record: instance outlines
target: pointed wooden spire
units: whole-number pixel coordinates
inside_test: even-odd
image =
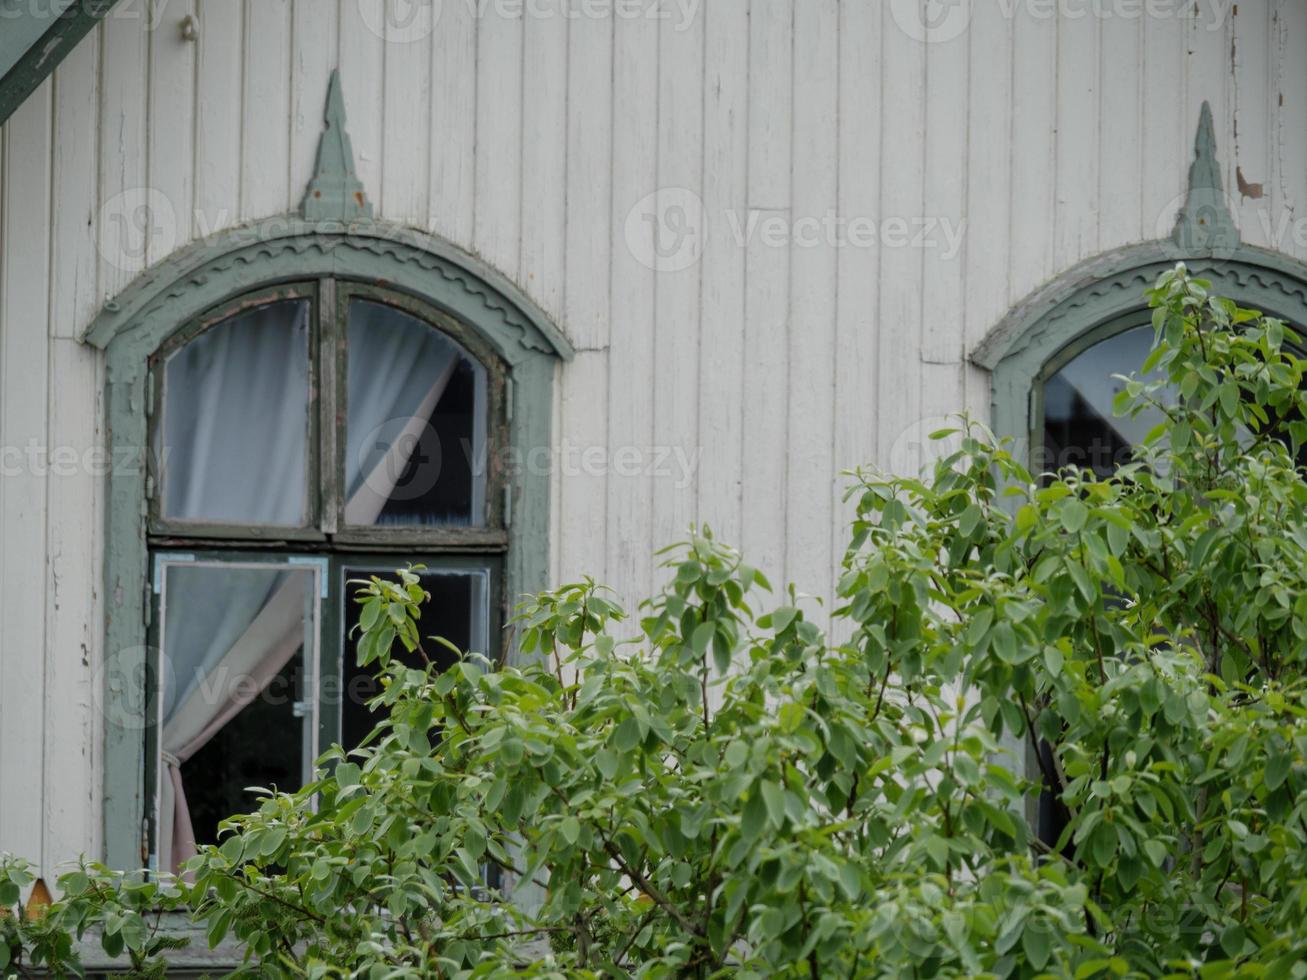
[[[324,116],[325,128],[320,139],[314,175],[307,188],[302,206],[304,219],[315,221],[338,221],[347,222],[371,219],[372,207],[356,174],[351,143],[345,127],[345,110],[338,71],[333,71],[330,79]]]
[[[52,904],[52,896],[43,879],[37,877],[25,908],[25,918],[30,921],[38,919],[43,916]]]
[[[1203,102],[1195,143],[1195,157],[1190,168],[1186,200],[1178,215],[1171,239],[1186,252],[1207,252],[1232,249],[1238,246],[1241,238],[1229,210],[1224,193],[1216,147],[1212,115],[1209,103]]]

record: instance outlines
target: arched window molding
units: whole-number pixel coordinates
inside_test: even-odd
[[[151,793],[144,780],[148,696],[145,683],[151,582],[149,553],[150,419],[155,408],[150,362],[175,334],[236,298],[287,283],[320,282],[328,294],[341,280],[413,298],[471,334],[503,364],[508,463],[503,501],[488,501],[486,507],[502,505],[508,544],[503,559],[503,594],[510,598],[546,586],[548,565],[549,459],[552,388],[558,362],[572,359],[573,351],[563,334],[516,286],[486,264],[434,236],[370,219],[371,209],[354,173],[337,78],[333,75],[315,177],[307,189],[301,215],[273,218],[192,243],[145,273],[103,309],[81,339],[106,352],[105,406],[110,467],[105,511],[104,802],[105,859],[112,867],[138,867],[143,863],[142,828]]]
[[[1039,386],[1052,365],[1064,363],[1079,350],[1149,320],[1144,294],[1162,272],[1183,260],[1194,275],[1210,280],[1218,294],[1300,325],[1307,324],[1307,266],[1281,253],[1243,244],[1222,186],[1210,106],[1204,102],[1200,113],[1186,195],[1170,238],[1128,246],[1097,256],[1067,271],[1017,305],[991,331],[971,355],[972,362],[991,372],[991,425],[997,435],[1012,438],[1028,451],[1035,449]]]
[[[1144,293],[1161,273],[1183,260],[1194,275],[1212,281],[1214,292],[1296,324],[1307,324],[1307,267],[1288,256],[1243,244],[1221,255],[1187,253],[1171,244],[1158,242],[1127,247],[1090,260],[1070,270],[1014,308],[971,355],[973,363],[991,372],[991,425],[997,436],[1013,438],[1024,452],[1034,447],[1037,412],[1038,383],[1050,369],[1091,344],[1150,320]]]
[[[972,363],[991,372],[991,427],[997,438],[1014,440],[1014,452],[1038,469],[1043,461],[1043,383],[1080,353],[1109,338],[1152,321],[1144,294],[1164,271],[1183,261],[1194,276],[1211,281],[1213,292],[1301,327],[1307,326],[1307,266],[1285,254],[1242,243],[1223,191],[1209,106],[1204,104],[1199,120],[1185,203],[1179,212],[1171,238],[1123,247],[1090,259],[1070,269],[1023,300],[998,323],[971,354]],[[1022,764],[1025,773],[1037,772],[1037,763],[1028,745],[1016,745],[1009,735],[1005,746]],[[1037,819],[1037,800],[1030,799],[1027,816],[1033,825]],[[1137,371],[1140,364],[1123,364],[1112,374]]]

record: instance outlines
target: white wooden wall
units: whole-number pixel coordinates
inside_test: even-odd
[[[500,16],[494,0],[445,0],[435,31],[419,40],[379,36],[386,0],[168,0],[149,31],[137,4],[108,20],[7,123],[0,138],[0,441],[8,465],[0,482],[0,847],[36,858],[46,870],[99,843],[96,700],[100,659],[101,479],[84,454],[103,441],[100,364],[74,337],[143,268],[195,237],[250,219],[293,210],[311,172],[328,72],[341,69],[359,171],[381,217],[429,229],[482,256],[519,282],[563,328],[580,353],[562,373],[555,431],[561,446],[627,451],[622,470],[558,476],[553,499],[554,572],[560,580],[585,572],[642,596],[661,578],[650,555],[698,520],[737,543],[774,578],[829,596],[845,520],[837,471],[865,461],[909,465],[908,447],[949,411],[988,411],[987,379],[964,356],[1013,303],[1064,269],[1100,251],[1167,233],[1181,199],[1201,101],[1212,101],[1221,158],[1245,239],[1307,258],[1307,248],[1275,222],[1307,219],[1307,8],[1297,0],[1202,1],[1207,19],[1043,16],[1046,3],[975,0],[967,29],[951,40],[920,44],[898,25],[911,0],[703,0],[666,20],[548,16],[582,8],[579,0],[534,0],[526,17]],[[784,220],[835,213],[847,219],[940,218],[967,231],[959,254],[912,247],[781,247],[733,240],[732,219]],[[686,189],[703,199],[708,233],[701,260],[677,272],[650,270],[627,242],[630,209],[660,187]],[[165,217],[130,255],[111,216],[146,194]],[[630,472],[658,462],[658,447],[689,454],[692,479]],[[30,445],[75,462],[51,468],[12,463]],[[198,42],[182,41],[179,22],[190,13],[201,22]]]

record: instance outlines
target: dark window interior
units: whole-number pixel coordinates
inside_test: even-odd
[[[461,650],[467,650],[473,645],[474,619],[482,614],[479,608],[477,581],[474,575],[446,572],[429,572],[421,576],[422,585],[431,595],[431,600],[422,606],[419,628],[426,653],[443,671],[457,660],[448,648],[428,638],[440,635]],[[367,702],[381,691],[375,676],[375,664],[359,668],[357,660],[357,627],[362,606],[349,597],[351,590],[347,585],[343,622],[345,631],[344,660],[342,667],[342,707],[341,743],[347,750],[357,747],[380,719],[380,713],[369,710]],[[407,653],[398,642],[395,647],[398,658],[410,666],[420,669],[424,663],[420,652]],[[347,568],[344,572],[344,580],[363,579],[375,574],[386,579],[390,577],[374,569]]]
[[[429,523],[457,525],[469,523],[473,509],[474,463],[485,465],[473,459],[479,448],[474,447],[474,421],[475,387],[474,369],[470,361],[461,359],[454,371],[448,386],[419,438],[418,443],[377,520],[379,525],[400,525]]]
[[[256,797],[247,788],[256,787],[293,791],[302,786],[302,726],[295,713],[295,703],[303,699],[302,652],[293,657],[266,689],[225,726],[181,768],[197,844],[216,843],[218,822],[234,814],[250,812]]]

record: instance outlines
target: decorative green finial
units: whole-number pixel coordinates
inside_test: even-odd
[[[1188,252],[1198,253],[1231,250],[1239,245],[1240,237],[1226,202],[1217,156],[1213,122],[1209,103],[1205,101],[1202,106],[1195,142],[1195,157],[1190,167],[1187,198],[1178,215],[1172,238],[1176,245]]]
[[[330,79],[324,116],[325,127],[319,143],[314,176],[308,185],[302,204],[302,213],[306,220],[347,222],[371,219],[372,207],[356,174],[351,143],[345,127],[345,112],[338,71],[333,71]]]

